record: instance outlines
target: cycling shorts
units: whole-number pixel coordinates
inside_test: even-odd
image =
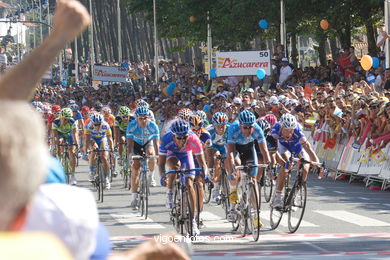
[[[63,139],[65,144],[72,145],[74,145],[73,135],[70,133],[67,134],[65,133],[58,132],[59,136],[59,137]]]
[[[278,151],[280,155],[282,155],[288,151],[293,154],[295,158],[304,158],[304,159],[309,161],[310,160],[310,156],[308,154],[303,148],[300,144],[295,147],[297,149],[293,149],[292,151],[288,149],[280,143],[278,145]]]
[[[191,151],[187,152],[174,153],[168,152],[167,157],[167,159],[174,157],[178,159],[179,160],[181,165],[181,169],[187,169],[185,170],[194,169],[195,167],[195,165],[193,156]],[[186,177],[189,177],[193,179],[195,178],[195,171],[191,171],[191,172],[186,173]]]
[[[225,145],[217,145],[213,144],[211,148],[215,151],[218,151],[221,155],[225,155],[227,154],[227,150]]]
[[[103,137],[105,138],[96,138],[98,139],[92,138],[93,142],[94,140],[97,145],[98,145],[99,149],[109,149],[108,142],[108,141],[107,137]]]
[[[133,149],[134,151],[134,155],[144,156],[146,153],[147,147],[152,145],[151,139],[150,141],[148,141],[145,145],[141,145],[136,142],[134,142],[134,147],[133,145],[134,149]]]
[[[238,153],[241,160],[241,165],[246,165],[250,163],[255,164],[259,163],[258,162],[257,155],[254,142],[250,142],[250,143],[244,145],[236,144],[236,150]],[[250,174],[252,177],[257,176],[258,170],[258,168],[252,168]]]

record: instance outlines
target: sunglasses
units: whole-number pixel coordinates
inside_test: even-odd
[[[138,119],[143,120],[145,120],[149,118],[146,116],[142,117],[138,117]]]
[[[94,123],[94,126],[100,126],[102,124],[100,123]]]
[[[247,130],[252,128],[254,126],[252,125],[242,125],[243,130],[244,129],[248,129]]]
[[[128,116],[123,116],[120,118],[124,119],[128,119]]]
[[[371,109],[375,109],[379,108],[379,105],[376,105],[368,107]]]
[[[188,138],[188,135],[175,135],[175,138],[178,140],[184,140]]]

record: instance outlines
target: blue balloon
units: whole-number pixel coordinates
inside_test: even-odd
[[[257,76],[259,79],[263,79],[266,75],[266,73],[264,69],[258,69],[257,72]]]
[[[166,90],[169,95],[172,95],[174,92],[175,86],[176,88],[176,84],[175,82],[171,82],[168,86],[168,88]]]
[[[379,67],[380,63],[379,59],[377,57],[373,57],[373,59],[372,57],[373,63],[372,67],[375,69]]]
[[[263,19],[259,21],[259,25],[261,29],[268,29],[268,24],[267,20]]]
[[[67,81],[62,81],[61,84],[65,86],[66,84],[67,86]]]
[[[213,69],[210,69],[209,73],[211,78],[212,79],[213,79],[217,77],[217,70],[215,68],[211,68]]]

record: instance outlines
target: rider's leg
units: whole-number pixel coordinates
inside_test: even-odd
[[[138,189],[139,183],[140,168],[141,164],[140,160],[134,160],[133,163],[132,167],[131,184],[131,194],[132,196],[131,207],[136,210],[137,208]]]
[[[172,208],[173,206],[173,186],[176,179],[177,174],[171,174],[167,175],[167,202],[166,207],[168,208]],[[180,162],[178,158],[176,157],[168,157],[167,164],[169,170],[179,170],[180,168]]]

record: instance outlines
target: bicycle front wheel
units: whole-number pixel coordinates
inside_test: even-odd
[[[196,219],[198,227],[199,227],[200,221],[200,196],[199,187],[199,183],[196,182],[195,181],[193,185],[194,187],[196,198]]]
[[[252,231],[252,234],[254,241],[258,241],[260,233],[261,224],[260,217],[260,205],[259,200],[258,193],[255,188],[256,184],[252,184],[250,190],[251,190],[249,200],[249,219],[249,225]]]
[[[214,186],[212,182],[207,182],[203,184],[204,192],[204,203],[206,204],[210,202],[213,186]]]
[[[263,191],[265,202],[269,203],[272,195],[273,189],[273,181],[270,175],[271,175],[271,173],[269,169],[266,169],[263,174]],[[260,193],[260,190],[259,191]]]
[[[193,216],[193,211],[191,210],[190,203],[189,194],[187,190],[186,190],[180,194],[182,194],[181,204],[182,202],[181,209],[181,217],[182,217],[181,221],[185,227],[186,230],[188,235],[192,238],[193,236],[192,224]]]
[[[290,232],[293,233],[297,231],[302,220],[305,210],[307,195],[307,186],[305,182],[304,183],[296,184],[293,188],[290,194],[289,202],[290,202],[288,214],[288,227]]]
[[[270,214],[270,225],[272,230],[276,229],[279,225],[283,215],[283,209],[278,209],[271,207]]]
[[[99,192],[100,196],[99,196],[101,204],[102,202],[103,204],[104,196],[104,182],[105,180],[103,175],[103,171],[101,163],[99,163],[98,167],[99,171],[98,169],[99,183]]]
[[[227,174],[225,170],[223,170],[221,174],[221,180],[222,190],[221,194],[222,208],[224,209],[225,213],[225,214],[226,219],[230,209],[229,195],[230,193],[228,178],[227,180]]]

